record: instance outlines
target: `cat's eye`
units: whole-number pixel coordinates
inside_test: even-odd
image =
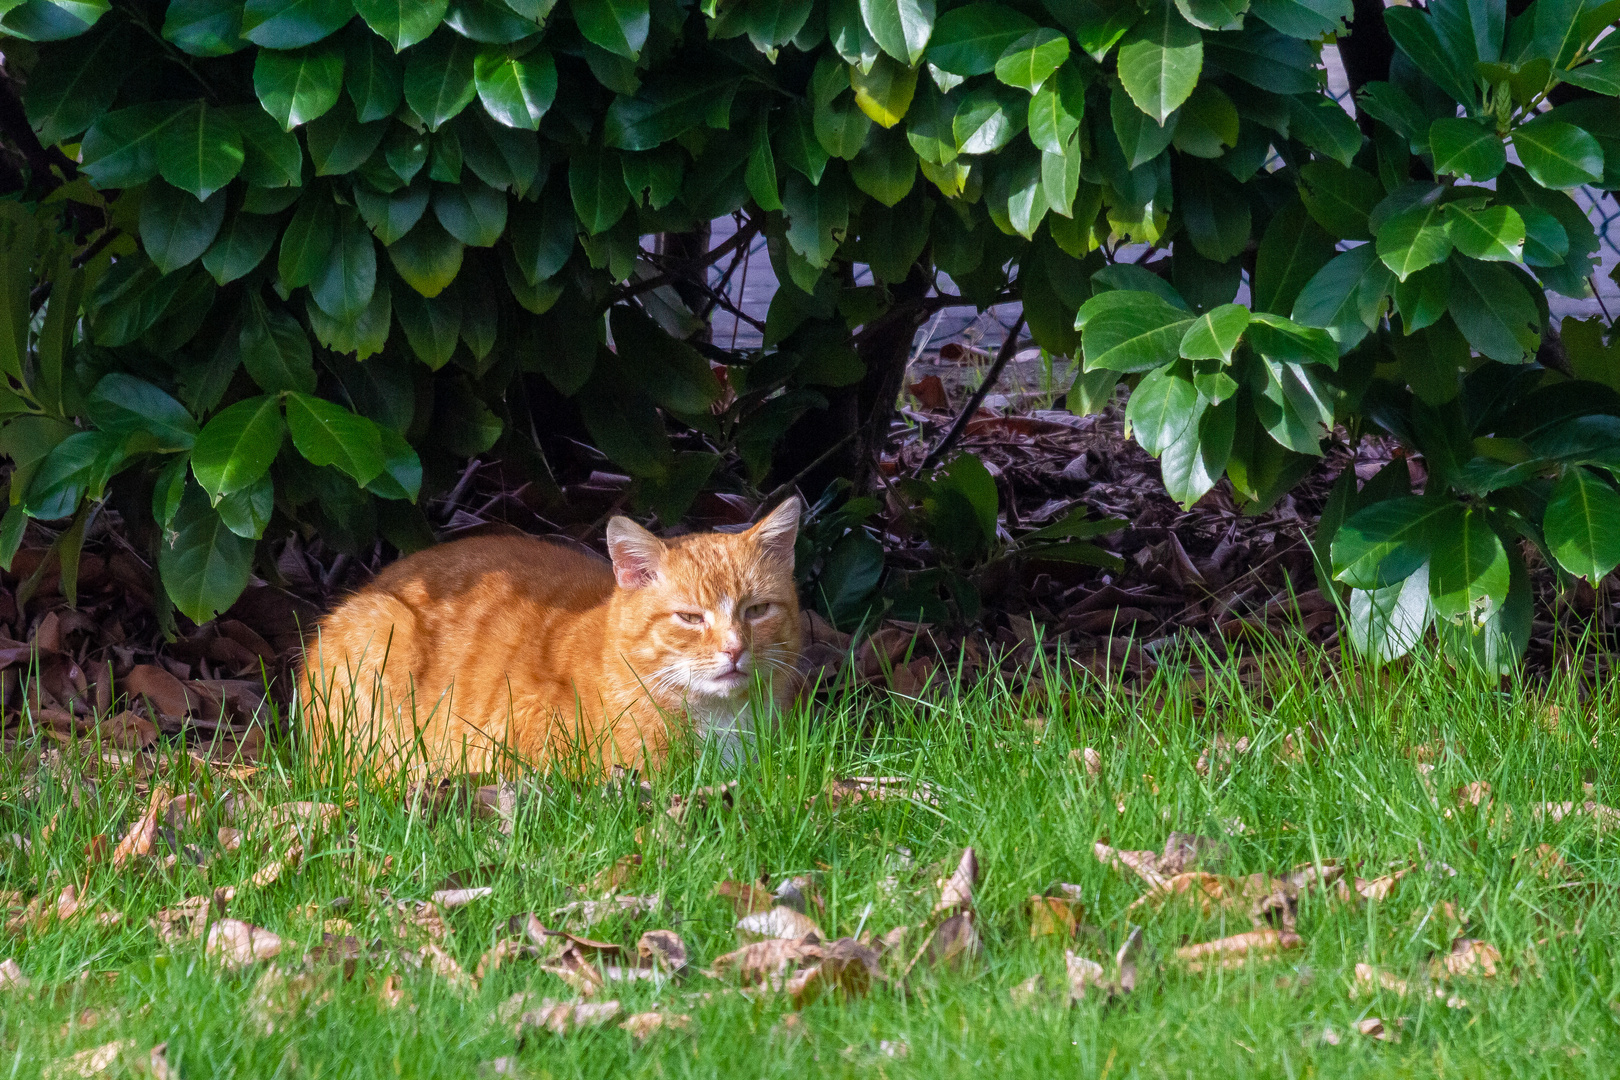
[[[768,611],[770,606],[767,602],[752,604],[744,610],[743,614],[745,619],[751,621],[759,619],[764,617]]]
[[[702,625],[706,619],[702,612],[682,611],[677,611],[675,614],[678,620],[687,625]]]

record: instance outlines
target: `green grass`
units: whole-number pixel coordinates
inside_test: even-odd
[[[310,845],[303,865],[262,890],[244,884],[268,858],[269,829],[252,827],[240,852],[223,854],[214,839],[224,792],[247,789],[266,802],[331,797],[290,752],[245,784],[206,775],[182,755],[168,759],[169,782],[216,799],[207,819],[181,834],[208,854],[209,870],[87,866],[85,847],[139,816],[146,796],[115,773],[72,791],[68,767],[41,771],[23,750],[0,762],[0,832],[30,837],[31,851],[0,853],[0,890],[50,891],[76,881],[95,905],[126,916],[112,931],[83,919],[0,937],[0,958],[15,958],[31,987],[0,991],[0,1076],[35,1076],[82,1049],[127,1039],[140,1059],[160,1041],[181,1076],[457,1077],[504,1057],[527,1076],[1079,1076],[1140,1077],[1613,1076],[1620,1057],[1616,838],[1584,822],[1535,820],[1528,808],[1545,800],[1620,802],[1612,694],[1579,703],[1573,683],[1507,692],[1468,683],[1433,663],[1377,678],[1328,680],[1291,665],[1260,694],[1214,666],[1200,683],[1165,668],[1139,695],[1051,677],[1036,696],[983,689],[921,705],[860,699],[793,718],[760,739],[758,764],[727,774],[713,761],[685,761],[658,778],[650,801],[629,785],[552,785],[522,802],[510,838],[491,820],[449,812],[433,822],[408,813],[397,790],[350,792],[338,831]],[[561,1037],[531,1032],[521,1046],[493,1014],[515,992],[570,1001],[574,991],[528,959],[506,965],[465,998],[436,976],[378,960],[353,974],[317,966],[301,1007],[266,1013],[253,994],[269,963],[297,972],[321,929],[301,909],[344,896],[358,935],[380,934],[378,889],[421,900],[447,875],[486,864],[494,895],[448,913],[445,946],[469,972],[515,912],[551,913],[594,875],[636,851],[645,863],[626,891],[663,894],[672,913],[594,926],[590,936],[632,943],[643,929],[674,927],[695,960],[684,983],[618,985],[626,1013],[657,1007],[692,1015],[691,1033],[660,1032],[641,1044],[614,1024]],[[719,985],[695,971],[738,944],[729,902],[711,895],[717,880],[817,873],[830,935],[923,923],[938,894],[929,875],[903,876],[898,897],[882,889],[903,847],[919,867],[954,862],[964,844],[976,847],[982,872],[974,901],[984,953],[960,972],[923,969],[852,1001],[818,1000],[792,1024],[784,996],[684,998]],[[1173,957],[1176,946],[1249,929],[1248,922],[1170,908],[1142,923],[1150,951],[1134,995],[1065,1004],[1064,946],[1105,962],[1127,934],[1125,911],[1144,886],[1098,864],[1092,845],[1159,849],[1171,828],[1225,840],[1229,873],[1280,872],[1307,861],[1349,859],[1370,879],[1393,861],[1444,862],[1457,872],[1413,871],[1387,900],[1349,905],[1307,896],[1297,912],[1304,948],[1280,960],[1194,975]],[[199,940],[164,946],[146,924],[156,910],[225,884],[240,887],[228,913],[288,939],[279,960],[233,973],[206,958]],[[1451,934],[1426,912],[1445,899],[1470,915],[1466,934],[1494,943],[1504,959],[1495,978],[1452,980],[1465,1009],[1431,997],[1351,996],[1353,965],[1364,961],[1416,982]],[[832,778],[874,774],[907,776],[939,791],[940,808],[897,799],[830,810],[806,805]],[[1076,941],[1030,940],[1024,899],[1061,880],[1084,888],[1087,930]],[[736,776],[735,806],[691,813],[682,825],[655,830],[666,796]],[[1559,888],[1532,872],[1521,852],[1551,843],[1587,886]],[[1202,775],[1194,766],[1216,731],[1253,743],[1229,768]],[[1481,779],[1493,787],[1495,815],[1454,809],[1453,789]],[[1358,1020],[1405,1018],[1398,1044],[1356,1034]],[[1050,990],[1031,1008],[1015,1007],[1008,990],[1039,973]],[[1419,777],[1412,748],[1445,741],[1430,778],[1439,806]],[[1305,727],[1319,742],[1296,760],[1283,753],[1285,736]],[[395,970],[407,1004],[385,1009],[376,985]],[[1092,780],[1069,752],[1088,745],[1101,751],[1103,774]],[[392,855],[393,870],[367,886],[357,866]]]

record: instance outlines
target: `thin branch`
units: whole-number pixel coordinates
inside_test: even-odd
[[[772,506],[781,498],[793,492],[804,478],[828,461],[851,442],[861,433],[862,428],[856,427],[849,432],[796,474],[763,497],[761,507]]]
[[[1020,334],[1025,322],[1025,317],[1021,312],[1014,325],[1008,333],[982,383],[972,396],[938,445],[926,456],[915,474],[920,475],[935,466],[961,437],[971,420],[998,379],[1003,369],[1016,353]]]
[[[611,306],[638,295],[665,286],[715,264],[739,246],[747,244],[759,232],[760,226],[756,221],[751,220],[722,244],[700,257],[689,260],[674,269],[628,285],[610,294],[606,307]]]

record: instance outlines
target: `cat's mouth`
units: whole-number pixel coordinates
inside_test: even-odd
[[[708,687],[724,695],[730,695],[747,688],[751,680],[750,673],[741,669],[735,668],[730,670],[711,674],[706,680]]]

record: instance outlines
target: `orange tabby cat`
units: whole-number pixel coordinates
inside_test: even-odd
[[[799,503],[791,499],[745,532],[693,534],[664,542],[623,516],[610,520],[606,536],[612,562],[538,539],[501,537],[460,540],[420,552],[395,563],[322,620],[309,642],[299,684],[307,731],[315,752],[337,744],[349,770],[437,775],[497,770],[508,755],[542,768],[577,748],[611,763],[656,769],[685,726],[734,742],[751,723],[749,697],[757,676],[779,705],[793,694],[801,636],[792,564]]]

